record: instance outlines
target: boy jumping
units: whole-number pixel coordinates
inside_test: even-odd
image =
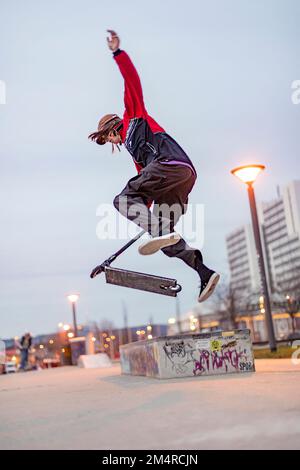
[[[173,230],[180,217],[186,212],[188,201],[188,196],[194,186],[197,176],[196,171],[190,159],[184,151],[147,112],[144,104],[141,83],[137,72],[127,53],[119,48],[120,40],[116,32],[109,30],[110,36],[107,40],[108,46],[113,53],[114,58],[118,65],[125,82],[125,111],[122,119],[115,114],[107,114],[100,119],[97,132],[92,133],[89,138],[100,145],[111,142],[113,152],[115,146],[124,145],[132,157],[139,174],[130,179],[121,193],[114,198],[114,206],[123,215],[141,227],[150,234],[151,238],[139,246],[138,250],[141,255],[149,255],[161,250],[169,257],[176,257],[181,259],[199,274],[201,283],[198,301],[203,302],[212,294],[220,278],[219,274],[204,265],[201,251],[190,247],[180,235]],[[153,213],[148,209],[154,202]]]

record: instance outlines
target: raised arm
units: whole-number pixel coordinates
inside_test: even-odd
[[[112,35],[107,40],[109,48],[113,51],[114,58],[118,65],[121,73],[124,79],[125,87],[124,101],[127,114],[129,118],[139,117],[143,117],[147,114],[144,103],[141,84],[139,76],[132,62],[127,53],[119,48],[120,42],[119,38],[115,32],[111,30],[107,31]]]

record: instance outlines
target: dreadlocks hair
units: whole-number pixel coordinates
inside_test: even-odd
[[[119,116],[115,114],[107,114],[101,118],[98,124],[98,130],[90,134],[88,138],[95,142],[99,145],[104,145],[107,141],[108,136],[110,132],[113,132],[116,136],[118,131],[122,128],[123,123]],[[114,146],[116,145],[119,151],[120,151],[118,144],[112,144],[112,152],[113,154],[115,149]]]

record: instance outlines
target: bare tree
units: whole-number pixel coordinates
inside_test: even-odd
[[[230,283],[224,283],[220,285],[215,294],[215,298],[214,302],[218,309],[221,313],[222,321],[226,321],[230,323],[230,328],[236,329],[238,322],[237,317],[239,312],[238,308],[239,298],[236,291],[232,287]]]
[[[296,331],[296,324],[295,326],[296,320],[296,313],[298,312],[300,304],[299,299],[296,299],[295,297],[288,295],[286,296],[287,306],[287,312],[290,316],[291,318],[292,328],[292,332],[295,333]]]
[[[290,286],[286,287],[286,282],[277,282],[276,293],[280,295],[282,299],[282,307],[284,307],[286,311],[290,316],[292,325],[292,332],[295,333],[296,329],[296,315],[300,308],[300,266],[293,266],[293,270],[296,274],[293,279],[294,282],[290,282]]]
[[[99,326],[101,331],[108,331],[113,330],[115,326],[113,322],[114,321],[112,321],[108,319],[102,319],[101,321],[100,319]]]

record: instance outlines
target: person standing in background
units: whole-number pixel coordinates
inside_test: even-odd
[[[31,334],[27,331],[22,337],[18,345],[20,349],[21,355],[21,359],[20,368],[21,370],[25,370],[28,364],[28,359],[30,348],[32,344],[32,339]]]

